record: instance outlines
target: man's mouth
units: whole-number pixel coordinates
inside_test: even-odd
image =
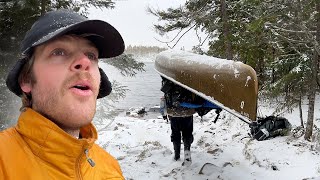
[[[85,85],[76,85],[72,87],[75,88],[82,90],[90,90],[90,87]]]
[[[82,82],[76,82],[74,86],[73,84],[70,88],[74,94],[78,95],[79,96],[91,96],[94,90],[93,89],[90,83],[91,82],[84,81],[80,81]]]

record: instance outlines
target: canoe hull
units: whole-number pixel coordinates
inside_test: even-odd
[[[155,62],[155,69],[162,77],[166,78],[183,87],[212,102],[224,109],[240,118],[249,122],[256,120],[258,85],[257,77],[255,71],[251,67],[240,62],[222,59],[180,51],[176,51],[168,50],[170,51],[165,51],[157,55]]]

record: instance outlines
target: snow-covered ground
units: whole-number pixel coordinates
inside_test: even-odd
[[[189,179],[193,180],[212,179],[239,179],[243,180],[260,179],[282,179],[299,180],[320,177],[320,151],[319,142],[309,142],[304,140],[303,137],[295,138],[292,135],[283,137],[277,137],[269,140],[261,141],[251,140],[248,135],[249,129],[248,125],[223,110],[217,124],[212,123],[215,117],[215,113],[213,111],[204,116],[203,120],[195,114],[194,117],[194,142],[191,149],[192,157],[192,165],[188,167],[182,166],[182,160],[178,161],[173,161],[173,147],[170,141],[170,124],[161,118],[158,112],[150,112],[145,116],[129,116],[124,113],[120,114],[110,126],[105,130],[100,132],[98,143],[114,156],[119,162],[126,180],[137,179],[141,180],[158,179]],[[294,128],[300,124],[298,111],[294,110],[293,112],[282,115],[290,120]],[[264,102],[259,104],[259,111],[264,115],[271,115],[274,106],[268,102]],[[320,106],[317,104],[315,119],[320,117],[319,110]],[[303,105],[304,115],[306,120],[307,105]],[[314,122],[319,126],[319,121]],[[183,147],[182,149],[182,158],[183,160]]]
[[[141,106],[148,108],[158,104],[162,94],[160,90],[161,80],[158,74],[153,69],[153,57],[143,59],[146,64],[146,71],[138,74],[134,79],[121,77],[114,71],[106,66],[109,78],[123,82],[131,90],[126,98],[116,105],[121,110],[125,111],[132,107],[136,110],[130,110],[131,114],[124,112],[120,113],[115,119],[106,119],[104,124],[100,127],[98,143],[117,159],[127,180],[153,180],[161,179],[194,180],[214,179],[232,180],[236,179],[243,180],[271,180],[278,179],[285,180],[320,179],[320,131],[314,131],[314,135],[319,135],[314,142],[309,142],[300,137],[296,138],[292,134],[284,137],[277,137],[269,140],[261,141],[252,140],[248,135],[250,131],[248,125],[229,113],[222,111],[219,119],[216,124],[212,122],[217,114],[213,111],[204,116],[202,120],[198,115],[194,114],[194,141],[191,148],[192,164],[188,167],[182,166],[182,161],[173,161],[173,146],[170,140],[171,129],[169,123],[162,119],[156,108],[143,117],[133,113]],[[276,104],[265,100],[260,100],[258,104],[258,116],[265,116],[274,115]],[[281,115],[289,120],[292,125],[293,129],[300,125],[299,112],[297,108],[291,112],[287,112]],[[320,127],[320,99],[318,96],[315,111],[315,126]],[[304,121],[307,119],[307,100],[302,104]],[[183,144],[180,156],[183,160]],[[109,127],[105,128],[108,123]]]

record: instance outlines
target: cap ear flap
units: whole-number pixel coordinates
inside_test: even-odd
[[[107,76],[101,68],[99,68],[100,75],[101,77],[100,86],[99,93],[97,99],[102,98],[109,95],[111,93],[112,89],[111,83],[108,78]]]
[[[22,58],[18,60],[11,70],[10,70],[6,79],[6,84],[10,91],[11,91],[18,96],[20,96],[22,95],[22,91],[19,82],[19,77],[20,73],[27,61],[27,59],[26,58]]]

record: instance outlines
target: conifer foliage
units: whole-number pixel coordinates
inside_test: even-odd
[[[312,134],[314,114],[314,105],[316,93],[319,91],[319,58],[320,50],[319,46],[320,42],[320,3],[316,0],[275,0],[271,1],[255,0],[188,0],[185,4],[177,8],[170,8],[165,10],[161,10],[149,8],[149,12],[158,17],[160,21],[154,27],[159,34],[163,35],[169,32],[178,31],[187,32],[191,29],[204,32],[208,35],[208,43],[209,49],[201,52],[205,54],[222,58],[231,59],[243,62],[251,66],[256,70],[259,80],[259,86],[260,90],[271,97],[280,97],[285,100],[279,103],[278,110],[285,109],[291,109],[297,106],[301,106],[302,99],[307,99],[308,107],[305,139],[310,140]],[[177,38],[173,38],[173,43],[177,43],[178,40],[182,38],[184,34],[178,34]],[[200,48],[195,44],[196,49]]]

